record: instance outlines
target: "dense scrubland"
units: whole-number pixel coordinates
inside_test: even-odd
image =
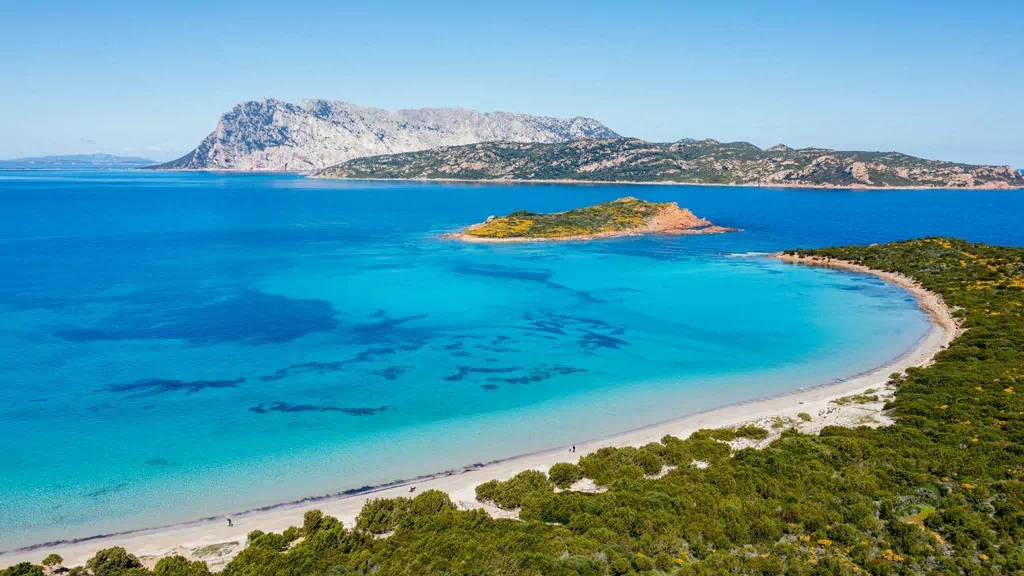
[[[315,177],[370,179],[541,180],[793,186],[890,188],[895,187],[1024,188],[1024,176],[1010,166],[982,166],[923,159],[895,152],[840,151],[818,148],[794,149],[781,145],[763,149],[746,142],[723,143],[712,140],[685,140],[669,143],[653,143],[631,138],[577,140],[554,143],[491,142],[353,159],[315,173]]]
[[[443,492],[428,491],[414,497],[369,501],[351,529],[315,511],[307,513],[303,525],[280,534],[252,532],[247,547],[224,570],[228,576],[489,574],[514,575],[734,574],[771,575],[1024,574],[1024,387],[1024,293],[1024,250],[931,238],[866,247],[831,248],[800,253],[845,260],[911,276],[953,306],[966,331],[929,366],[891,377],[898,391],[888,407],[896,423],[882,428],[826,428],[817,436],[790,430],[763,449],[731,450],[729,439],[763,437],[764,430],[751,426],[721,431],[703,430],[686,439],[669,437],[639,448],[604,448],[573,463],[556,464],[548,473],[528,470],[507,481],[490,481],[478,487],[477,498],[504,509],[518,510],[518,519],[494,519],[482,510],[459,510]],[[202,576],[207,565],[177,557],[165,558],[149,571],[124,549],[110,548],[71,573],[99,576]],[[45,568],[22,563],[0,573],[4,576],[42,574]],[[607,490],[584,492],[567,489],[585,477]]]
[[[639,229],[646,225],[649,219],[663,211],[675,207],[674,203],[655,203],[629,197],[617,200],[556,213],[536,213],[523,210],[511,213],[505,216],[489,218],[486,222],[466,229],[463,234],[483,238],[552,238],[620,232]]]

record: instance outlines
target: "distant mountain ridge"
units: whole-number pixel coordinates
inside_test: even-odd
[[[447,108],[427,108],[390,111],[338,101],[307,99],[296,104],[274,99],[242,102],[220,118],[214,131],[186,156],[155,167],[159,169],[308,171],[320,169],[359,157],[415,151],[438,147],[492,141],[553,143],[583,138],[615,138],[619,135],[594,119],[579,117],[566,119],[502,112],[482,113],[467,109]]]
[[[118,156],[102,153],[95,153],[91,154],[57,155],[19,158],[7,160],[0,160],[0,168],[63,168],[86,167],[121,168],[142,167],[156,165],[156,161],[144,158],[131,156]]]
[[[495,142],[357,159],[317,172],[313,176],[331,178],[496,180],[548,180],[835,187],[1024,188],[1024,175],[1009,166],[980,166],[923,159],[895,152],[838,151],[819,148],[794,149],[780,144],[764,150],[746,142],[722,143],[710,139],[698,141],[687,139],[671,143],[653,143],[630,138],[580,140],[564,143],[540,144]]]

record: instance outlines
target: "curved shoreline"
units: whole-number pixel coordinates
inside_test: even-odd
[[[948,190],[981,191],[1003,190],[1007,191],[1024,190],[1024,187],[1017,187],[990,185],[964,187],[914,186],[819,185],[800,183],[715,183],[656,181],[628,181],[561,179],[470,179],[448,178],[358,178],[327,176],[319,176],[314,173],[299,173],[310,179],[325,180],[378,182],[454,183],[479,184],[512,184],[516,185],[529,184],[594,185],[616,185],[677,186],[738,187],[777,189],[845,190],[858,191],[915,190]],[[200,172],[249,172],[233,170],[193,170]]]
[[[875,276],[907,290],[922,310],[928,313],[932,327],[915,345],[890,362],[860,374],[772,396],[752,399],[694,413],[576,444],[577,452],[568,458],[565,447],[516,455],[506,458],[406,479],[252,509],[230,515],[236,525],[227,527],[224,515],[197,519],[189,522],[38,544],[7,551],[0,551],[0,567],[24,561],[38,562],[50,552],[60,552],[68,566],[81,565],[97,551],[115,545],[122,546],[138,556],[153,559],[172,554],[187,554],[199,547],[230,542],[237,544],[230,553],[211,558],[211,568],[216,569],[235,555],[251,530],[279,531],[301,523],[302,514],[309,509],[319,509],[351,526],[362,505],[370,498],[390,498],[408,495],[411,486],[418,490],[436,489],[446,492],[461,507],[488,508],[475,501],[475,487],[485,480],[509,478],[524,469],[546,470],[556,462],[571,461],[604,447],[637,446],[656,441],[667,434],[684,437],[701,428],[722,428],[777,416],[794,418],[798,413],[822,411],[836,398],[884,386],[892,373],[927,364],[960,333],[959,325],[939,295],[928,291],[906,276],[874,270],[855,263],[777,253],[763,256],[789,263],[830,268]],[[487,474],[465,475],[478,470]]]
[[[797,254],[774,253],[766,255],[786,263],[840,270],[874,276],[892,284],[899,286],[912,294],[921,309],[927,312],[935,325],[951,334],[949,341],[960,333],[959,322],[953,317],[952,312],[945,304],[941,296],[922,287],[912,278],[901,274],[876,270],[863,265],[848,261],[833,259],[828,259],[812,256],[801,256]]]

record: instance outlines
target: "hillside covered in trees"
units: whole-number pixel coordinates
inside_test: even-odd
[[[723,143],[713,140],[683,140],[671,143],[653,143],[631,138],[586,139],[557,143],[526,143],[492,142],[354,159],[314,173],[314,177],[368,179],[421,179],[625,182],[881,188],[900,187],[949,188],[1024,188],[1024,176],[1009,166],[983,166],[924,159],[895,152],[838,151],[820,148],[793,149],[783,145],[763,149],[746,142]]]
[[[789,431],[765,448],[733,451],[724,441],[737,435],[760,436],[759,429],[699,432],[686,439],[669,437],[640,448],[603,449],[574,464],[558,464],[547,474],[530,470],[508,481],[481,484],[476,495],[504,509],[519,509],[518,519],[494,519],[481,510],[459,511],[445,494],[431,490],[411,498],[370,501],[352,529],[314,511],[307,514],[303,525],[278,534],[251,533],[247,548],[224,569],[227,576],[344,575],[623,575],[627,574],[874,575],[932,574],[941,575],[1022,574],[1024,565],[1024,251],[939,238],[804,252],[914,276],[923,286],[942,295],[962,320],[966,331],[930,366],[892,377],[898,392],[889,406],[896,424],[879,428],[826,428],[818,436]],[[107,549],[73,573],[100,576],[203,576],[206,564],[167,557],[150,572],[123,548]],[[588,477],[608,491],[586,494],[560,489]],[[0,572],[4,576],[42,575],[43,567],[22,564]]]

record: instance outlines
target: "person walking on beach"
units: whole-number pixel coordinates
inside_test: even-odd
[[[227,518],[227,523],[229,527],[233,527],[233,523],[231,519],[229,518]]]

